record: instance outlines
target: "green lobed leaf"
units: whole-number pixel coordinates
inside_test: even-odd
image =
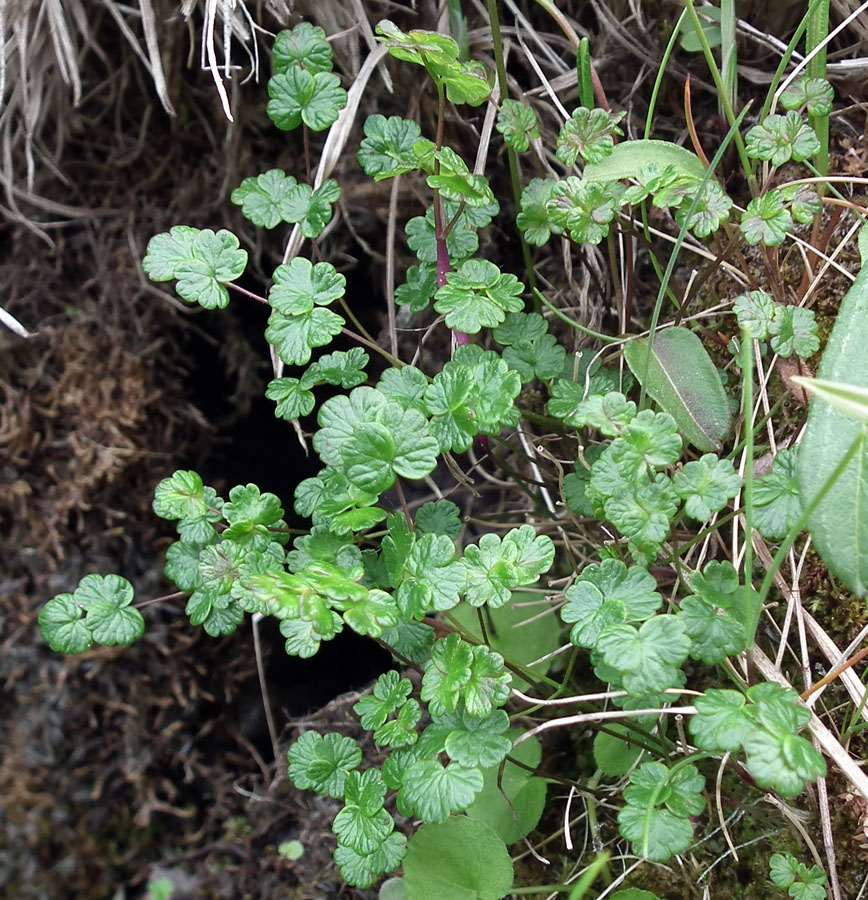
[[[514,312],[508,314],[504,322],[493,330],[493,337],[499,343],[505,346],[520,344],[525,341],[531,342],[541,337],[547,333],[548,325],[541,315],[537,313]]]
[[[302,386],[302,382],[296,378],[285,377],[271,380],[266,388],[265,395],[267,399],[276,401],[275,416],[291,421],[310,414],[314,408],[315,400],[313,393]]]
[[[536,246],[542,246],[548,241],[552,233],[558,234],[562,233],[563,229],[551,221],[548,211],[548,202],[552,199],[554,188],[557,183],[556,180],[535,178],[530,181],[522,191],[520,203],[520,210],[516,218],[516,225],[524,234],[527,243]]]
[[[794,306],[776,306],[769,328],[772,350],[784,358],[788,358],[794,354],[804,359],[810,358],[820,347],[816,320],[814,311]]]
[[[404,119],[398,116],[387,117],[377,114],[367,117],[364,126],[365,137],[361,142],[358,154],[358,160],[367,175],[379,181],[413,171],[418,167],[418,160],[413,151],[413,146],[421,137],[420,127],[415,121]]]
[[[734,752],[740,749],[745,739],[755,725],[743,694],[732,690],[710,689],[701,697],[697,697],[694,702],[697,712],[688,723],[690,733],[699,748],[707,751]]]
[[[330,72],[332,68],[332,50],[321,27],[302,21],[290,30],[280,31],[276,36],[272,53],[272,61],[275,73],[282,73],[295,66],[301,67],[314,74],[318,72]]]
[[[545,334],[530,340],[515,341],[503,351],[503,359],[510,367],[518,372],[525,385],[536,378],[546,382],[563,373],[566,352],[553,335]]]
[[[587,163],[598,163],[611,154],[614,147],[614,135],[623,136],[623,131],[617,126],[626,113],[612,113],[600,108],[590,109],[579,107],[572,112],[571,117],[562,125],[557,139],[556,154],[558,160],[568,166],[574,166],[579,156]]]
[[[438,288],[436,267],[430,263],[410,267],[406,274],[406,282],[395,289],[395,303],[400,306],[404,305],[409,306],[411,313],[419,313],[428,308]]]
[[[820,142],[811,126],[804,122],[798,112],[791,110],[785,116],[775,115],[768,116],[760,123],[750,129],[745,136],[745,148],[749,157],[770,162],[772,166],[778,167],[791,160],[801,162],[819,153],[821,148]]]
[[[766,538],[783,538],[798,519],[802,512],[802,503],[799,482],[799,454],[803,451],[798,447],[778,451],[773,461],[771,473],[754,480],[752,520],[753,526]]]
[[[438,759],[422,759],[412,764],[404,774],[399,792],[399,802],[414,810],[417,817],[428,823],[440,823],[446,821],[451,813],[463,811],[470,805],[483,786],[483,777],[479,768],[468,768],[455,763],[444,766]]]
[[[314,132],[325,130],[337,120],[340,110],[346,105],[347,93],[340,85],[340,79],[332,72],[318,71],[314,73],[296,66],[291,66],[286,71],[277,73],[268,81],[268,93],[270,98],[267,108],[267,115],[279,129],[286,131],[293,130],[303,122]]]
[[[118,645],[129,645],[144,634],[145,623],[141,613],[130,606],[134,596],[133,588],[129,581],[117,575],[102,576],[94,574],[83,577],[72,596],[74,602],[86,610],[85,625],[96,642],[108,647]]]
[[[476,717],[465,714],[459,717],[449,717],[448,723],[452,726],[445,740],[445,751],[451,760],[469,768],[478,767],[486,768],[497,765],[505,759],[512,746],[512,740],[506,733],[509,727],[509,717],[503,709],[495,709],[488,717]]]
[[[546,214],[553,228],[568,234],[573,241],[580,244],[599,244],[609,233],[609,227],[620,205],[619,200],[620,187],[615,184],[607,184],[571,176],[554,184],[550,199],[545,203]]]
[[[352,739],[336,733],[321,735],[314,731],[306,731],[292,745],[287,753],[289,778],[297,788],[302,790],[311,789],[317,793],[341,799],[344,795],[347,775],[362,763],[362,751]]]
[[[447,500],[424,503],[416,512],[415,525],[416,529],[421,532],[445,536],[454,542],[459,536],[462,525],[459,506]]]
[[[335,862],[340,869],[342,878],[349,884],[362,889],[369,888],[384,874],[394,871],[400,864],[406,852],[407,838],[402,833],[392,832],[369,854],[359,854],[353,848],[341,845],[336,848],[334,855]]]
[[[741,488],[741,480],[736,473],[732,461],[725,459],[721,459],[713,454],[705,454],[698,460],[686,463],[681,471],[674,473],[672,481],[674,490],[685,502],[685,513],[700,523],[710,519],[713,514],[723,509],[729,500],[737,496]]]
[[[778,246],[783,242],[793,223],[791,214],[787,209],[780,191],[772,190],[762,196],[751,200],[744,213],[739,227],[745,241],[750,245],[762,243],[766,246]]]
[[[337,272],[334,266],[325,262],[314,264],[302,257],[296,257],[287,265],[278,266],[273,275],[274,283],[269,292],[268,298],[270,306],[276,311],[288,316],[305,314],[311,312],[315,305],[325,306],[344,296],[346,285],[346,278]]]
[[[514,99],[508,98],[502,101],[496,122],[496,128],[503,135],[506,145],[517,153],[526,152],[529,148],[531,139],[539,138],[540,134],[535,111],[531,106]]]
[[[738,320],[739,327],[749,333],[751,338],[758,340],[766,340],[769,335],[769,329],[775,310],[775,306],[771,297],[763,291],[756,290],[741,295],[735,299],[733,308]]]
[[[447,273],[447,283],[439,288],[435,296],[434,309],[445,315],[448,327],[470,334],[478,333],[482,327],[493,327],[503,322],[507,313],[520,311],[524,304],[520,298],[525,286],[511,273],[502,273],[496,265],[486,260],[472,259],[466,261],[455,271]]]
[[[524,591],[515,591],[511,603],[495,609],[488,608],[485,612],[486,629],[489,646],[505,658],[521,665],[537,663],[530,668],[540,674],[546,674],[552,662],[546,658],[559,646],[559,628],[555,617],[550,615],[539,616],[540,608],[532,601],[538,601],[538,595]],[[462,603],[451,611],[451,616],[467,633],[479,640],[483,639],[477,609],[466,603]],[[514,675],[513,686],[523,691],[527,686],[528,682]]]
[[[373,853],[394,830],[394,820],[383,807],[386,788],[379,770],[369,769],[363,772],[351,771],[347,773],[344,788],[345,806],[338,813],[332,826],[340,844],[349,847],[361,855]]]
[[[606,628],[599,635],[596,646],[606,664],[621,673],[625,689],[632,695],[657,693],[675,686],[678,670],[687,657],[691,643],[678,616],[658,615],[648,620],[637,629],[629,625],[617,625]]]
[[[38,618],[41,636],[53,651],[68,654],[83,653],[90,649],[94,642],[93,634],[84,621],[84,610],[75,600],[73,594],[59,594],[46,603],[40,611]]]
[[[377,24],[375,30],[378,42],[387,46],[391,55],[398,59],[424,66],[428,65],[443,66],[458,60],[459,50],[457,43],[450,37],[434,32],[417,29],[405,33],[390,20],[384,19]]]
[[[274,346],[280,359],[288,365],[302,365],[308,363],[314,348],[328,345],[334,336],[340,333],[345,323],[344,319],[330,310],[317,306],[307,313],[296,315],[285,315],[275,310],[271,313],[265,333],[266,340]]]
[[[150,240],[142,266],[144,271],[153,281],[163,282],[175,279],[177,292],[187,302],[198,303],[206,309],[225,308],[229,302],[229,295],[225,285],[239,278],[246,267],[247,252],[239,248],[238,237],[223,229],[216,233],[208,228],[202,231],[185,226],[174,226],[170,232],[157,235]]]
[[[793,82],[780,96],[781,105],[787,110],[797,110],[805,106],[808,115],[814,118],[822,118],[830,115],[833,109],[834,89],[828,81],[822,78],[802,76]]]
[[[526,525],[510,531],[502,539],[493,533],[481,536],[478,546],[470,545],[465,548],[462,562],[466,578],[466,599],[473,606],[487,605],[494,609],[509,602],[513,589],[534,584],[543,573],[549,569],[554,559],[554,545],[547,535],[536,535],[532,526]]]

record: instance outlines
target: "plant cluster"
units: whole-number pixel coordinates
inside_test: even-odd
[[[575,773],[542,774],[542,747],[511,700],[533,689],[543,709],[566,691],[578,659],[587,658],[618,721],[593,740],[600,777],[624,778],[618,828],[637,856],[661,863],[689,849],[708,801],[706,758],[723,758],[749,783],[791,799],[827,772],[824,758],[802,733],[813,715],[795,692],[731,661],[750,658],[774,571],[756,585],[751,558],[707,558],[707,548],[723,523],[745,513],[745,529],[780,542],[781,558],[842,472],[808,493],[800,485],[798,448],[779,450],[769,474],[754,478],[753,358],[811,356],[820,348],[815,314],[756,287],[734,298],[728,374],[716,366],[699,334],[682,323],[658,329],[659,310],[668,296],[680,320],[687,304],[673,294],[655,254],[648,214],[670,221],[677,243],[718,241],[717,253],[758,244],[775,270],[777,249],[797,226],[812,223],[822,210],[822,191],[804,179],[781,183],[781,166],[815,161],[823,148],[813,123],[831,112],[831,88],[822,78],[804,77],[780,95],[785,114],[764,114],[742,137],[735,117],[727,140],[736,142],[753,195],[742,207],[723,190],[707,158],[665,141],[623,139],[624,115],[593,105],[588,92],[561,127],[553,149],[563,177],[531,178],[520,192],[516,222],[526,250],[561,236],[588,249],[619,233],[645,245],[662,279],[650,332],[609,338],[576,323],[537,288],[532,267],[520,277],[479,256],[479,235],[501,212],[493,187],[442,139],[446,104],[479,106],[491,101],[494,81],[482,63],[464,61],[452,37],[381,22],[376,35],[396,60],[423,68],[439,100],[434,140],[409,119],[371,115],[364,124],[358,163],[375,182],[403,176],[429,192],[430,206],[405,223],[406,244],[416,256],[394,301],[452,331],[452,357],[431,372],[382,348],[354,317],[345,279],[316,245],[341,195],[338,182],[304,183],[278,169],[244,179],[230,199],[259,228],[292,225],[314,245],[311,261],[298,255],[276,268],[265,297],[237,287],[248,258],[233,233],[177,226],[151,240],[142,267],[153,281],[172,282],[181,298],[209,309],[225,307],[234,291],[270,307],[266,338],[282,365],[266,390],[279,418],[294,421],[317,414],[312,444],[324,467],[295,489],[294,511],[312,526],[291,540],[281,499],[251,484],[235,486],[222,498],[193,471],[178,471],[157,485],[153,511],[176,523],[178,539],[167,551],[165,574],[187,596],[186,615],[213,636],[232,633],[248,614],[278,619],[288,655],[310,657],[345,628],[382,643],[402,667],[385,672],[352,709],[381,752],[382,763],[367,766],[360,745],[342,734],[306,731],[289,747],[288,774],[295,786],[337,799],[335,862],[347,883],[365,888],[402,866],[407,898],[422,898],[443,878],[439,897],[501,898],[514,880],[507,846],[534,831],[553,780],[575,786]],[[347,101],[323,30],[303,22],[275,39],[267,116],[282,130],[324,131],[334,125]],[[488,454],[523,480],[536,521],[468,538],[460,506],[443,497],[413,507],[405,501],[403,483],[436,479],[443,465],[465,485],[460,453]],[[133,642],[145,629],[127,580],[90,574],[73,593],[54,597],[40,612],[41,631],[52,649],[67,653]],[[569,630],[566,669],[507,650],[497,617],[537,590]],[[541,133],[534,108],[507,96],[503,71],[496,122],[514,171]],[[819,875],[775,856],[771,879],[795,897],[819,897]],[[573,464],[567,472],[550,450],[518,460],[508,437],[538,425],[555,435],[550,445]],[[712,666],[729,672],[732,687],[690,688],[714,683]],[[673,735],[670,712],[689,714],[687,734]],[[351,349],[325,351],[339,335],[357,342]],[[595,561],[577,564],[570,544],[580,545]],[[707,34],[695,22],[696,46],[708,48]],[[588,525],[607,536],[588,548]],[[605,345],[599,353],[577,344],[589,338]],[[388,364],[372,376],[371,352]],[[671,707],[682,694],[692,696],[692,707]],[[421,823],[408,842],[404,821]]]

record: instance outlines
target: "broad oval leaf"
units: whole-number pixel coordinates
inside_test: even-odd
[[[701,179],[706,175],[706,168],[696,154],[682,147],[667,141],[649,139],[628,141],[615,145],[611,154],[600,161],[585,166],[583,176],[585,181],[604,182],[635,178],[643,167],[653,162],[662,169],[669,165],[673,165],[679,175],[689,176]]]
[[[792,382],[814,394],[818,398],[852,419],[860,421],[864,424],[868,424],[868,387],[841,383],[822,379],[793,376]]]
[[[624,345],[624,357],[630,369],[652,398],[673,417],[682,436],[695,447],[704,452],[719,451],[731,428],[731,415],[728,401],[719,374],[699,338],[686,328],[675,327],[658,332],[650,346],[647,338],[637,338]]]
[[[868,589],[868,448],[864,443],[809,519],[808,527],[818,552],[832,573],[858,596],[864,597]],[[807,506],[832,474],[844,455],[859,436],[864,425],[816,397],[811,402],[805,433],[798,454],[797,479],[803,504]],[[863,268],[842,302],[818,370],[818,379],[846,384],[856,388],[868,388],[868,369],[865,365],[864,336],[868,323],[868,268]]]
[[[505,844],[490,828],[481,822],[461,816],[454,816],[439,824],[428,824],[421,826],[408,843],[404,866],[404,882],[408,900],[499,900],[509,892],[513,878],[513,867]]]

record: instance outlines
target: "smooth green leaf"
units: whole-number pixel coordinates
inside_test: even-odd
[[[511,889],[513,878],[513,867],[504,842],[482,822],[458,815],[438,824],[422,825],[409,841],[403,867],[407,900],[501,900]]]
[[[594,759],[597,766],[607,776],[613,778],[620,778],[627,774],[633,767],[643,752],[642,747],[631,743],[629,738],[636,734],[635,729],[620,723],[609,723],[606,731],[600,731],[595,735],[593,747]]]
[[[484,784],[482,790],[466,811],[466,815],[487,825],[508,845],[519,841],[533,830],[539,822],[545,807],[547,785],[545,779],[533,775],[532,770],[538,767],[541,760],[542,750],[538,740],[531,738],[510,751],[510,756],[531,770],[514,764],[508,760],[503,767],[502,776],[498,782],[499,765],[483,770]],[[517,729],[509,733],[515,738],[520,733]],[[509,805],[504,797],[505,792]]]
[[[868,484],[868,450],[865,443],[812,515],[808,525],[815,547],[831,571],[854,593],[862,598],[868,590]],[[807,505],[822,487],[849,448],[859,436],[863,425],[821,400],[815,398],[811,403],[805,432],[800,446],[796,470],[799,489],[803,504]],[[868,268],[863,268],[841,304],[818,371],[821,380],[868,388],[868,372],[860,337],[868,328]]]
[[[697,8],[702,34],[708,46],[712,48],[720,46],[721,40],[721,30],[720,23],[722,10],[718,7],[710,6],[703,6]],[[685,52],[698,53],[703,51],[703,43],[692,19],[688,17],[682,27],[682,33],[678,43]]]
[[[702,180],[706,172],[705,167],[697,155],[683,147],[667,141],[642,139],[625,141],[616,145],[605,159],[587,165],[584,170],[584,178],[590,181],[603,182],[626,180],[637,177],[642,168],[652,162],[656,163],[661,171],[671,165],[680,176],[688,176],[696,180]]]
[[[731,427],[730,407],[718,373],[700,340],[693,332],[679,326],[660,331],[655,336],[649,352],[649,341],[644,338],[636,338],[624,346],[624,357],[633,373],[654,400],[674,418],[683,437],[696,448],[704,452],[719,451]]]

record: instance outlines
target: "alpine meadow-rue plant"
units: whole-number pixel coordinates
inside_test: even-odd
[[[608,725],[593,738],[594,786],[608,776],[620,796],[616,818],[620,839],[639,858],[662,863],[689,850],[715,802],[706,780],[722,763],[752,787],[794,799],[827,771],[824,758],[805,733],[813,717],[794,689],[760,677],[752,660],[757,619],[769,592],[717,536],[719,527],[745,512],[746,485],[739,455],[755,424],[744,416],[745,357],[810,358],[820,347],[815,313],[754,288],[733,299],[729,317],[734,355],[709,354],[706,337],[684,321],[640,335],[603,336],[580,325],[534,286],[534,272],[512,273],[480,255],[480,233],[495,221],[510,227],[492,183],[443,139],[446,107],[497,105],[495,127],[522,173],[515,237],[537,248],[553,240],[590,249],[619,235],[642,239],[651,210],[678,235],[713,247],[760,245],[770,263],[795,227],[814,221],[823,203],[814,185],[774,178],[780,166],[807,163],[821,150],[811,121],[831,113],[831,87],[821,78],[802,79],[781,95],[785,114],[769,114],[744,131],[745,158],[763,169],[763,188],[748,199],[731,197],[697,154],[664,141],[625,140],[625,113],[578,105],[561,126],[549,154],[560,166],[557,177],[523,177],[520,158],[543,138],[538,109],[506,95],[507,86],[480,62],[463,59],[452,37],[382,21],[375,34],[399,65],[420,67],[436,97],[439,116],[433,138],[411,119],[373,114],[365,121],[356,160],[372,180],[410,179],[423,206],[404,225],[407,248],[416,256],[394,298],[418,322],[452,332],[455,346],[444,361],[396,358],[358,328],[344,276],[317,251],[277,266],[262,302],[271,310],[264,336],[282,364],[265,390],[278,418],[293,422],[316,415],[312,443],[323,468],[296,486],[292,507],[311,527],[290,541],[283,499],[247,483],[219,496],[195,471],[176,471],[156,486],[153,511],[176,524],[177,539],[166,552],[165,574],[187,597],[185,614],[211,636],[232,634],[248,616],[275,618],[289,654],[307,659],[346,628],[389,649],[396,663],[352,707],[378,752],[374,763],[350,736],[306,730],[288,748],[288,776],[296,788],[337,799],[334,861],[346,883],[365,889],[401,868],[408,899],[465,897],[498,900],[514,888],[509,846],[527,838],[559,803],[563,787],[586,789],[573,762],[547,757],[536,732],[568,723],[548,716],[583,663],[606,697]],[[302,22],[275,38],[266,112],[278,130],[324,132],[336,123],[348,100],[323,29]],[[172,282],[182,299],[209,309],[225,309],[246,268],[247,254],[233,233],[178,225],[150,240],[142,268],[154,282]],[[132,643],[145,631],[130,583],[118,575],[87,575],[74,591],[50,599],[38,617],[44,639],[61,654]],[[265,230],[293,226],[314,243],[332,219],[342,188],[333,178],[314,187],[277,168],[244,178],[230,196],[246,219]],[[811,510],[798,476],[803,450],[778,451],[768,473],[750,479],[749,523],[764,539],[793,542]],[[446,470],[471,494],[470,469],[487,453],[528,497],[525,521],[472,533],[457,493],[440,489]],[[776,855],[769,878],[796,898],[826,896],[819,873]],[[403,488],[413,482],[437,487],[429,502],[408,503]],[[328,349],[340,334],[357,342],[350,350]],[[686,728],[673,729],[672,713],[687,716]]]

